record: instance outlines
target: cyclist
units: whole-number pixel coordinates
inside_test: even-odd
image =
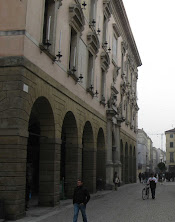
[[[153,173],[151,173],[151,177],[148,179],[147,184],[151,185],[150,186],[151,191],[152,195],[152,199],[155,199],[155,192],[157,181],[157,179],[155,178]]]

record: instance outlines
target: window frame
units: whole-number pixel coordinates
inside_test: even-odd
[[[173,148],[174,147],[174,143],[172,142],[170,142],[170,148]]]

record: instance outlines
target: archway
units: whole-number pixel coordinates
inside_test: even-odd
[[[44,205],[53,206],[56,202],[57,196],[57,192],[53,190],[55,183],[54,177],[55,171],[54,165],[55,157],[54,158],[55,152],[55,128],[53,112],[50,104],[45,97],[39,97],[33,105],[30,116],[28,128],[29,134],[27,146],[27,151],[26,174],[26,206],[40,205]]]
[[[94,140],[92,127],[90,123],[91,122],[86,122],[85,126],[84,126],[82,142],[83,151],[82,158],[82,178],[86,187],[88,187],[88,188],[91,193],[95,192],[96,188],[96,152],[94,148]]]
[[[130,144],[129,155],[129,182],[132,183],[133,181],[133,179],[132,170],[133,172],[132,167],[133,169],[132,160],[132,147]]]
[[[126,142],[125,147],[125,183],[128,183],[128,167],[129,169],[128,162],[128,145]]]
[[[96,164],[96,176],[97,182],[96,186],[97,190],[101,190],[104,189],[106,178],[106,163],[105,148],[105,144],[104,133],[102,128],[100,128],[98,133],[97,140],[97,147]]]
[[[78,165],[80,164],[81,166],[81,158],[79,158],[79,154],[80,150],[78,148],[78,131],[77,127],[76,120],[72,112],[68,111],[65,115],[62,127],[61,140],[62,138],[61,151],[60,172],[60,181],[61,185],[60,196],[63,199],[72,197],[74,187],[78,178],[81,175],[80,170],[78,170]]]
[[[123,142],[121,139],[120,146],[120,155],[121,169],[121,181],[124,181],[124,159],[123,146]]]

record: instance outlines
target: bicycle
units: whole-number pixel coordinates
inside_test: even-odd
[[[142,198],[143,200],[148,199],[149,199],[149,185],[145,184],[147,185],[143,188],[142,193]]]

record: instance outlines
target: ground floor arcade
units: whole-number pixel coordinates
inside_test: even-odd
[[[39,205],[46,206],[56,206],[61,198],[71,198],[77,179],[81,177],[91,193],[94,193],[98,187],[98,182],[101,181],[100,188],[112,188],[114,171],[118,171],[119,175],[124,183],[135,182],[135,162],[136,156],[135,147],[128,136],[123,136],[123,139],[119,140],[120,136],[118,127],[109,134],[107,134],[107,119],[94,110],[84,102],[74,96],[66,89],[49,77],[41,70],[23,58],[11,58],[2,64],[0,75],[2,85],[0,105],[1,113],[0,138],[0,157],[1,155],[0,170],[1,181],[0,190],[0,199],[4,200],[6,218],[14,220],[25,215],[26,201],[34,199]]]

